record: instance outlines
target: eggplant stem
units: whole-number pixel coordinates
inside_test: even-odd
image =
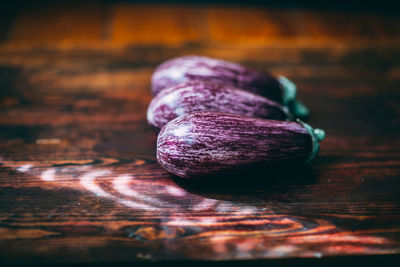
[[[288,108],[290,112],[294,117],[304,119],[308,118],[309,114],[309,109],[303,104],[300,101],[296,100],[297,92],[297,88],[295,84],[284,76],[279,76],[278,79],[283,89],[283,104],[288,107]]]
[[[324,130],[317,128],[313,130],[313,132],[315,136],[319,143],[320,142],[324,140],[326,135]]]
[[[302,125],[309,133],[311,135],[312,141],[312,147],[311,152],[308,158],[305,163],[307,164],[313,160],[318,153],[319,151],[319,143],[324,139],[326,135],[324,130],[317,128],[315,129],[313,128],[308,124],[298,119],[295,120]]]

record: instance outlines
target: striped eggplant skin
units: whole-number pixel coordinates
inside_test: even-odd
[[[159,163],[171,173],[184,178],[197,178],[237,169],[257,164],[264,166],[274,166],[284,164],[288,166],[297,165],[306,162],[312,150],[313,141],[310,133],[306,130],[300,122],[268,120],[225,113],[206,111],[200,111],[183,115],[171,121],[163,127],[158,136],[157,143],[157,158]]]
[[[201,56],[183,56],[166,61],[156,68],[151,79],[152,89],[152,94],[157,95],[160,91],[173,85],[187,81],[194,80],[206,81],[216,83],[228,85],[240,88],[266,97],[279,103],[283,103],[283,89],[281,83],[274,77],[268,73],[250,68],[234,63],[218,59]]]
[[[147,113],[147,119],[150,125],[160,129],[167,123],[173,119],[184,114],[204,110],[235,114],[253,117],[266,118],[278,120],[286,120],[290,116],[286,108],[276,102],[250,92],[230,86],[200,81],[190,81],[175,85],[161,91],[158,95],[154,97],[149,106]]]

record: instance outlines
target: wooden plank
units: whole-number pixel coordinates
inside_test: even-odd
[[[31,44],[36,45],[40,44],[65,45],[74,45],[78,46],[88,44],[94,44],[100,42],[101,29],[102,25],[101,21],[102,10],[100,5],[94,2],[82,3],[73,3],[59,2],[61,3],[33,4],[24,5],[22,9],[17,14],[15,22],[10,33],[9,43],[14,44]]]
[[[133,5],[121,4],[117,4],[114,11],[114,23],[112,40],[113,44],[120,45],[179,45],[187,43],[192,43],[199,42],[203,38],[202,33],[203,22],[201,10],[194,7],[168,6]]]
[[[387,44],[399,42],[399,36],[397,24],[398,18],[394,16],[388,16],[358,13],[347,13],[324,11],[287,10],[283,9],[268,9],[220,7],[212,7],[208,9],[208,20],[210,36],[211,41],[228,45],[233,44],[262,46],[263,45],[303,45],[314,46],[323,45],[350,44],[373,45],[381,43]]]
[[[154,45],[181,46],[185,44],[205,44],[229,46],[278,46],[282,45],[291,46],[364,45],[395,45],[399,43],[400,34],[398,28],[399,18],[393,15],[386,15],[319,10],[315,11],[296,9],[214,6],[151,5],[126,3],[108,4],[93,2],[76,4],[69,3],[53,3],[45,5],[37,5],[33,4],[26,6],[19,11],[13,24],[0,21],[0,29],[3,33],[3,39],[10,39],[8,43],[12,45],[53,45],[84,46],[98,44],[103,44],[107,46],[139,46]]]
[[[345,13],[324,11],[316,12],[309,11],[305,12],[300,12],[303,17],[305,26],[308,30],[306,35],[310,42],[332,44],[360,44],[369,45],[395,43],[399,41],[398,27],[396,27],[396,19],[398,23],[398,18],[391,16],[357,13]]]
[[[138,48],[134,49],[57,51],[43,49],[0,53],[0,233],[0,258],[6,263],[82,262],[126,262],[172,260],[211,260],[264,259],[297,257],[324,258],[328,256],[390,254],[400,254],[400,201],[399,197],[400,113],[398,87],[400,76],[396,74],[400,55],[398,49],[298,48],[187,48]],[[326,129],[327,136],[315,161],[308,167],[278,171],[269,170],[237,173],[230,182],[199,183],[182,180],[171,175],[158,165],[155,156],[156,135],[146,123],[145,114],[150,98],[149,77],[156,64],[167,58],[188,53],[195,54],[222,55],[227,59],[239,59],[249,65],[287,75],[298,84],[300,97],[311,110],[310,124]]]
[[[400,20],[399,16],[389,15],[386,16],[373,16],[371,19],[372,23],[373,22],[371,26],[377,34],[373,36],[375,43],[399,43],[400,39],[400,28],[396,25],[400,25]]]
[[[210,7],[207,11],[207,18],[210,40],[213,42],[227,44],[254,45],[267,45],[280,43],[281,41],[296,42],[296,34],[289,18],[289,12],[282,10],[275,9],[269,10],[268,9],[220,7]]]

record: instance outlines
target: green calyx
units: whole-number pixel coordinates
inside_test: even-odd
[[[307,107],[297,100],[296,99],[297,92],[297,88],[295,84],[285,77],[281,75],[278,79],[283,89],[283,104],[288,107],[288,108],[290,112],[294,117],[304,119],[308,117],[309,115],[309,111]]]
[[[324,130],[316,128],[317,129],[312,128],[311,126],[304,122],[299,119],[295,120],[302,125],[309,133],[311,135],[312,141],[312,147],[311,152],[308,158],[305,163],[308,163],[312,161],[318,153],[319,149],[319,143],[324,140],[324,139],[326,135]]]

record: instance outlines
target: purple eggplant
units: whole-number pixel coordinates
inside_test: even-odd
[[[147,113],[147,119],[150,125],[160,129],[167,123],[173,119],[184,114],[204,110],[235,114],[253,117],[266,118],[278,120],[287,120],[290,116],[286,108],[275,102],[264,97],[230,86],[213,83],[198,81],[190,81],[172,86],[162,91],[154,97],[149,106]]]
[[[156,95],[164,89],[183,82],[196,80],[216,83],[233,86],[266,97],[283,105],[288,107],[291,113],[297,117],[304,118],[308,116],[308,109],[296,100],[296,86],[290,81],[282,76],[277,78],[268,73],[243,66],[232,62],[200,56],[185,56],[172,59],[165,62],[156,68],[151,80],[152,84],[152,94]]]
[[[319,142],[323,140],[325,133],[319,129],[312,129],[309,125],[302,122],[268,120],[225,113],[206,111],[199,111],[180,116],[166,124],[158,135],[157,146],[157,160],[166,169],[176,175],[186,178],[192,178],[215,174],[256,164],[261,164],[265,166],[272,166],[284,164],[288,165],[306,163],[312,160],[319,150]]]

